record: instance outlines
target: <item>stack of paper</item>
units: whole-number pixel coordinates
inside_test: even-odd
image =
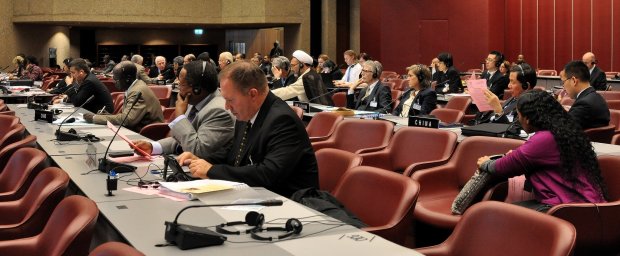
[[[227,181],[223,180],[205,179],[197,180],[182,182],[160,182],[160,193],[167,195],[189,200],[195,200],[197,199],[195,195],[198,194],[219,191],[233,189],[238,189],[247,188],[248,186],[243,183]]]

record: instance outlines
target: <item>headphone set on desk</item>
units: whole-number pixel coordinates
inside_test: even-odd
[[[223,223],[216,226],[216,232],[223,234],[232,234],[236,235],[245,234],[250,234],[253,239],[261,241],[270,241],[283,239],[300,234],[303,228],[303,225],[300,220],[294,218],[288,219],[283,227],[263,227],[265,220],[264,214],[253,211],[249,211],[245,217],[245,221],[239,221]],[[225,228],[227,226],[234,226],[237,225],[247,225],[252,227],[245,230],[232,231]],[[285,233],[276,236],[264,236],[259,233],[264,232],[264,231],[268,232],[273,231],[280,231]]]

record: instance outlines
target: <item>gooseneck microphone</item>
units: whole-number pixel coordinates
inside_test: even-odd
[[[143,92],[139,92],[136,94],[136,98],[135,100],[130,107],[130,109],[122,120],[118,128],[115,132],[107,147],[107,148],[103,156],[99,161],[98,169],[102,172],[106,172],[106,173],[111,169],[115,167],[116,166],[111,166],[111,163],[114,163],[116,165],[122,165],[132,171],[136,168],[135,167],[127,165],[111,162],[113,161],[108,161],[107,158],[108,152],[115,138],[124,124],[129,115],[131,111],[134,107],[136,103],[140,100],[142,93]],[[121,171],[116,171],[119,172]],[[108,178],[109,180],[109,175]]]
[[[64,119],[63,119],[55,133],[56,137],[56,140],[61,141],[72,141],[81,140],[80,136],[74,133],[66,132],[64,132],[60,130],[63,124],[74,114],[85,105],[87,104],[94,99],[94,95],[92,95],[82,104],[77,108],[69,115]],[[72,119],[75,121],[75,118]]]
[[[221,245],[227,238],[220,234],[210,230],[208,228],[188,225],[184,224],[178,224],[178,219],[182,212],[188,209],[193,208],[211,207],[234,206],[256,205],[265,206],[279,206],[283,205],[283,200],[272,199],[253,203],[241,203],[219,204],[193,205],[185,207],[178,212],[173,222],[166,221],[165,240],[170,243],[175,245],[182,250],[217,245]]]
[[[332,93],[338,90],[340,88],[334,88],[330,90],[327,90],[327,92],[319,95],[308,100],[309,103],[313,103],[311,102],[313,101],[324,96]]]

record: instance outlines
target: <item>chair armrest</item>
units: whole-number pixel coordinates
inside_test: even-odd
[[[504,181],[504,182],[499,183],[492,187],[488,190],[486,192],[482,199],[482,201],[492,200],[493,201],[499,201],[504,202],[506,199],[508,195],[508,191],[509,185],[508,181]]]
[[[378,151],[367,153],[358,154],[362,157],[362,164],[365,166],[371,166],[383,169],[389,170],[393,170],[389,153],[387,150],[380,150],[382,151]]]
[[[330,136],[316,136],[314,137],[309,137],[311,143],[312,142],[318,142],[327,140]]]
[[[458,182],[457,177],[453,169],[458,167],[451,164],[447,164],[420,171],[414,172],[411,178],[419,182],[420,184],[420,193],[417,201],[423,201],[425,196],[443,194],[447,193],[452,193],[459,190]]]
[[[326,141],[312,142],[311,144],[315,152],[321,149],[326,148],[333,148],[334,144],[333,141],[329,140],[324,140]]]
[[[443,243],[442,244],[431,246],[425,247],[415,248],[415,251],[423,255],[450,255],[450,248]]]
[[[414,163],[410,165],[404,170],[403,174],[406,176],[410,177],[413,173],[417,171],[434,167],[439,166],[446,164],[449,160],[449,156],[448,158],[439,160],[431,161],[426,161],[422,162]]]
[[[387,147],[387,145],[385,145],[381,146],[368,148],[360,149],[355,152],[356,154],[360,154],[372,152],[378,151],[383,149]]]

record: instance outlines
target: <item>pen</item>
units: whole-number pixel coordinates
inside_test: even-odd
[[[103,106],[102,109],[101,108],[98,112],[97,110],[97,114],[102,114],[103,112],[104,110],[105,112],[105,106]]]

